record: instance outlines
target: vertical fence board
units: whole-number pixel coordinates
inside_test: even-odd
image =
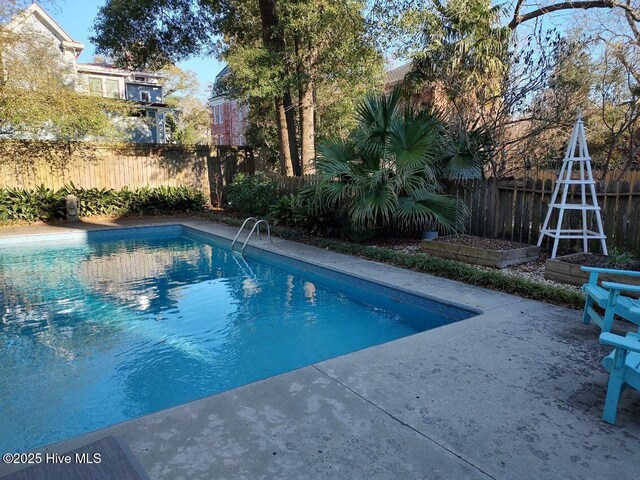
[[[611,245],[615,245],[615,229],[617,214],[617,195],[618,185],[616,182],[610,181],[607,185],[604,197],[605,208],[603,210],[603,214],[604,232]]]
[[[533,206],[533,199],[534,191],[533,193],[534,183],[532,178],[526,178],[524,186],[522,212],[521,225],[522,225],[521,238],[522,243],[533,243],[533,241],[530,237],[531,223],[531,217]]]
[[[627,235],[629,216],[629,208],[631,187],[628,181],[623,181],[618,184],[617,202],[617,206],[616,210],[617,214],[613,244],[617,245],[623,242]]]
[[[533,185],[533,190],[532,194],[533,196],[531,204],[532,205],[531,222],[530,243],[535,244],[538,240],[538,238],[544,213],[542,211],[542,200],[543,182],[541,179],[537,179]]]
[[[481,192],[480,199],[481,199],[479,219],[479,223],[478,227],[479,235],[484,236],[486,235],[486,219],[488,212],[489,208],[488,207],[489,203],[488,196],[488,185],[485,179],[480,179]]]
[[[522,228],[524,213],[523,209],[524,207],[524,184],[517,183],[515,187],[516,188],[515,195],[514,211],[513,228],[513,241],[522,242],[522,234],[523,228]]]
[[[554,184],[550,179],[545,180],[543,185],[542,204],[542,215],[541,219],[542,223],[540,228],[541,230],[548,211],[551,200]],[[554,209],[551,216],[549,221],[548,228],[552,228],[556,226],[557,222],[558,214],[557,209]],[[542,244],[543,248],[550,248],[550,239],[547,235],[544,239]]]

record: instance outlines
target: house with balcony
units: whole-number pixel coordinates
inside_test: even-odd
[[[165,122],[165,113],[168,107],[164,102],[161,80],[163,76],[156,72],[133,71],[117,68],[111,65],[100,63],[81,63],[77,61],[84,48],[83,44],[70,37],[44,9],[34,2],[7,24],[4,29],[24,35],[37,35],[39,40],[51,44],[51,51],[55,51],[59,62],[68,73],[66,81],[68,86],[83,94],[115,98],[132,102],[136,107],[131,117],[113,120],[122,123],[126,134],[126,139],[134,143],[166,143]],[[14,49],[20,49],[18,44]]]

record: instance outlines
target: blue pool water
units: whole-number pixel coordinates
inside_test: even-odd
[[[435,302],[249,248],[245,259],[229,252],[228,243],[180,226],[169,226],[26,238],[0,242],[0,452],[23,451],[206,396],[316,362],[469,317],[475,313]]]

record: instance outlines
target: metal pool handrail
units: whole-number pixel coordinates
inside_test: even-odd
[[[268,239],[271,243],[272,242],[270,232],[270,228],[269,224],[266,220],[262,219],[263,220],[258,220],[254,225],[246,239],[242,247],[241,252],[242,256],[244,254],[244,250],[247,244],[256,228],[258,228],[258,232],[259,230],[259,226],[262,222],[263,223],[265,224],[267,228]]]
[[[232,242],[231,247],[231,252],[232,250],[233,252],[234,246],[245,226],[249,221],[253,220],[257,223],[253,225],[255,226],[258,222],[258,219],[255,217],[250,217],[246,218],[242,225],[239,229],[235,237]],[[258,238],[262,238],[260,236],[260,230],[258,227]]]

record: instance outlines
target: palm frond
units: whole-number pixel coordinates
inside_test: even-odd
[[[317,189],[317,197],[318,201],[317,204],[321,210],[329,210],[345,202],[350,195],[350,185],[344,182],[333,181],[319,185]]]
[[[390,130],[390,135],[389,149],[395,156],[398,169],[416,170],[435,163],[439,149],[440,133],[438,122],[424,121],[411,116],[411,113],[407,113],[403,122],[393,125]]]
[[[349,162],[353,161],[356,157],[353,145],[348,142],[338,140],[323,143],[317,147],[318,155],[316,161],[316,170],[323,176],[331,178],[338,177],[342,175],[347,175],[351,172]]]
[[[379,220],[384,225],[389,225],[393,217],[397,207],[397,197],[396,193],[389,183],[381,183],[374,188],[364,191],[354,202],[350,211],[350,215],[356,228],[361,229],[372,228]]]
[[[468,211],[463,202],[456,198],[427,191],[417,192],[414,197],[401,197],[398,202],[398,208],[397,217],[400,228],[407,229],[424,228],[430,225],[438,225],[440,229],[447,233],[459,232],[464,230],[468,217]]]
[[[482,130],[477,130],[468,132],[459,127],[450,129],[443,144],[441,159],[442,157],[443,176],[455,180],[463,178],[478,178],[482,177],[482,170],[487,156],[483,153],[482,143],[487,140],[484,136]]]
[[[363,102],[356,107],[356,115],[362,130],[359,147],[369,155],[374,155],[381,156],[387,144],[389,130],[393,124],[398,121],[399,105],[401,97],[401,89],[396,86],[389,95],[380,94],[374,95],[368,95]]]

